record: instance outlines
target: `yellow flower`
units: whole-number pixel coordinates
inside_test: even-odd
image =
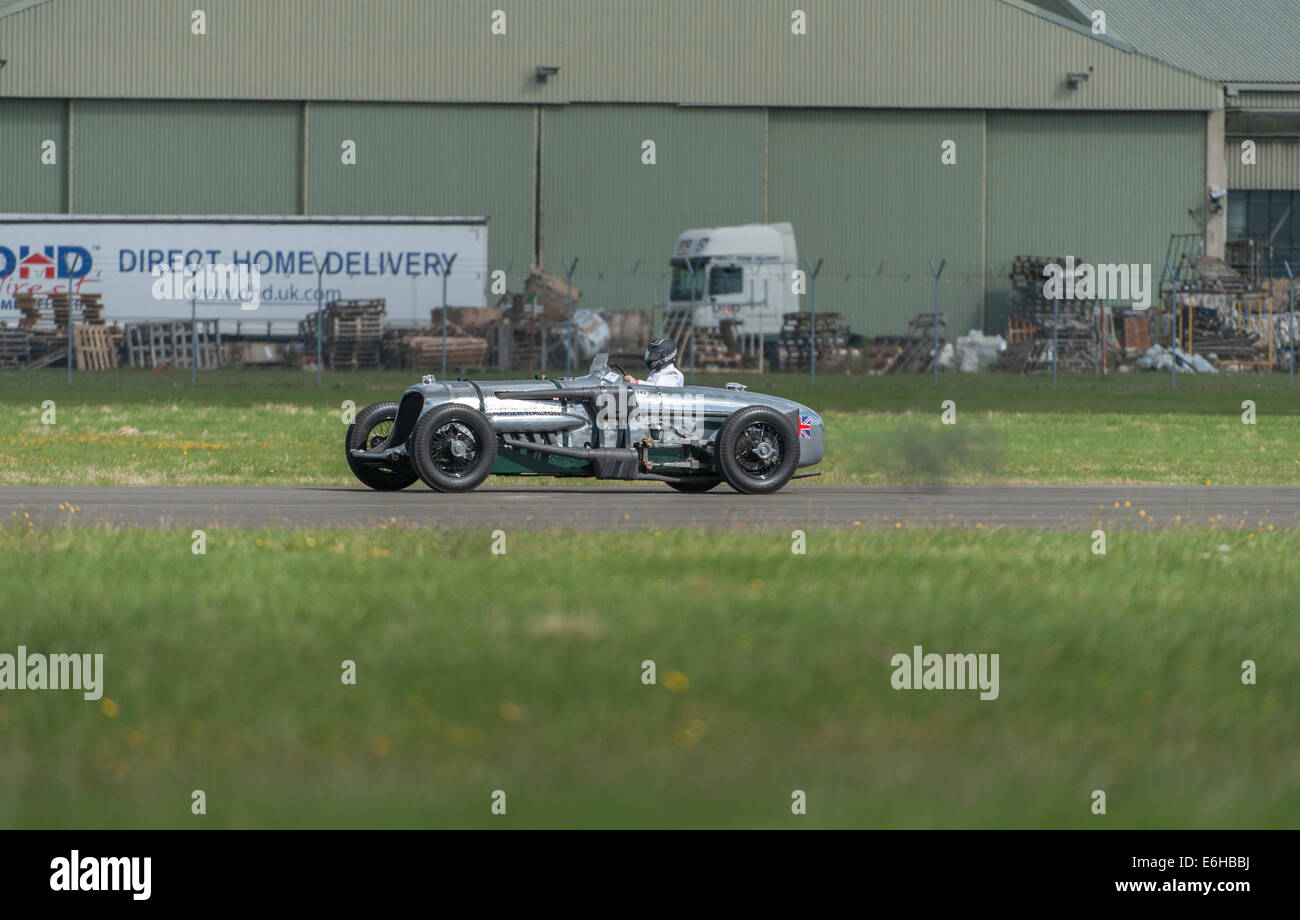
[[[689,686],[690,682],[686,675],[677,670],[670,670],[665,677],[663,683],[666,688],[671,692],[678,693],[685,691]]]

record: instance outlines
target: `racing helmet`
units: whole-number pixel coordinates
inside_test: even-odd
[[[651,372],[656,371],[665,366],[673,363],[677,356],[677,349],[675,343],[670,338],[659,338],[652,341],[647,345],[644,356],[645,361]]]

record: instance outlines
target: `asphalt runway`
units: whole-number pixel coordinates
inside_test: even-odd
[[[26,521],[42,526],[106,524],[161,527],[243,528],[252,527],[368,527],[381,525],[486,528],[638,529],[678,526],[703,529],[892,528],[896,526],[1077,528],[1136,528],[1201,525],[1231,528],[1267,525],[1283,528],[1300,526],[1300,487],[1108,485],[1074,486],[842,486],[795,482],[772,496],[744,496],[723,485],[703,495],[680,494],[663,485],[623,486],[484,488],[465,494],[437,494],[419,484],[398,493],[379,493],[360,487],[110,487],[106,488],[10,487],[0,489],[0,519]]]

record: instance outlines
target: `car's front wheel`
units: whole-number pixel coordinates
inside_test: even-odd
[[[413,461],[420,478],[432,489],[444,492],[470,491],[482,483],[491,472],[497,456],[498,441],[497,434],[490,421],[480,412],[468,406],[453,403],[438,407],[422,416],[416,426],[412,446]]]
[[[417,480],[418,475],[405,464],[381,465],[353,459],[352,450],[374,451],[386,445],[392,431],[397,416],[398,402],[388,401],[370,405],[361,410],[347,430],[345,437],[345,455],[350,468],[359,481],[373,489],[383,491],[393,491],[405,488]]]
[[[762,406],[749,406],[736,411],[722,423],[716,443],[717,462],[727,482],[738,491],[753,494],[772,493],[783,487],[795,472],[799,459],[799,442],[794,426],[788,418],[775,410]]]

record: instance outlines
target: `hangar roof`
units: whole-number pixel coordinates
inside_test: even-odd
[[[171,0],[20,0],[0,7],[0,97],[348,100],[549,104],[623,102],[701,105],[972,109],[1153,110],[1203,111],[1223,107],[1222,89],[1206,78],[1136,52],[1126,44],[1019,0],[817,0],[806,4],[806,34],[794,34],[790,0],[537,0],[506,5],[497,0],[384,0],[217,0],[186,6]],[[191,6],[206,9],[206,35],[191,34]],[[493,31],[494,9],[505,9],[504,35]],[[560,68],[546,80],[537,79],[542,66]],[[1070,72],[1088,75],[1071,88]]]
[[[1223,83],[1300,83],[1300,5],[1294,0],[1106,0],[1096,5],[1105,9],[1109,31],[1144,55]],[[1076,0],[1029,0],[1043,10],[1081,24],[1090,24],[1092,5]]]

